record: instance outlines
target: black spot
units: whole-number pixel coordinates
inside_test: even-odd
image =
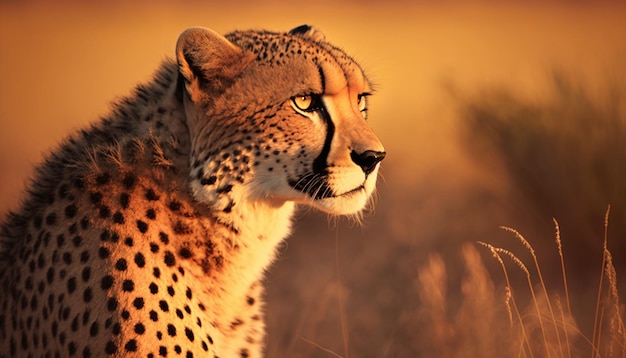
[[[149,286],[149,287],[151,294],[155,294],[158,293],[158,287],[155,283],[151,283]]]
[[[140,334],[140,335],[145,333],[145,326],[141,323],[137,323],[134,328],[135,333]]]
[[[117,347],[113,341],[108,341],[105,348],[105,353],[111,355],[116,353],[117,351]]]
[[[137,297],[133,302],[133,306],[137,309],[142,309],[144,306],[144,299],[140,297]]]
[[[162,300],[159,302],[159,306],[163,312],[167,312],[169,311],[169,307],[168,303],[164,300]]]
[[[157,267],[154,267],[153,270],[153,274],[155,278],[159,278],[161,274],[160,271],[161,270]]]
[[[154,220],[156,217],[156,213],[154,209],[151,208],[146,211],[146,218],[151,219],[149,220]]]
[[[166,357],[167,355],[167,348],[163,346],[160,346],[159,349],[159,355],[163,357]]]
[[[38,258],[37,263],[38,268],[41,269],[45,266],[45,259],[43,253],[41,253]]]
[[[253,304],[254,306],[255,301],[256,300],[252,297],[248,297],[247,300],[248,305],[252,306]]]
[[[68,265],[70,265],[72,262],[72,257],[70,252],[65,252],[62,257],[64,262]]]
[[[94,204],[98,204],[102,199],[103,195],[99,192],[91,192],[90,195],[90,201]]]
[[[134,258],[134,260],[136,264],[139,268],[143,268],[145,265],[145,259],[143,254],[141,253],[137,253]]]
[[[123,194],[120,194],[120,204],[123,209],[127,209],[129,206],[130,197],[129,194],[125,193],[121,193]]]
[[[89,251],[86,250],[82,252],[81,255],[80,259],[81,263],[85,263],[90,260],[89,259],[90,256]]]
[[[100,237],[101,241],[105,242],[109,242],[116,243],[119,241],[119,236],[116,232],[112,232],[108,230],[104,230],[101,234]]]
[[[93,297],[92,289],[89,287],[88,287],[84,290],[83,295],[83,301],[87,303],[91,301]]]
[[[180,209],[182,205],[179,201],[173,200],[169,205],[170,210],[175,211],[175,212],[179,210],[181,210]]]
[[[81,226],[82,229],[85,230],[89,228],[89,219],[88,221],[87,217],[83,217],[80,222]]]
[[[111,176],[107,173],[105,172],[96,177],[96,184],[99,185],[104,185],[110,182]]]
[[[111,288],[113,284],[113,278],[111,275],[107,275],[103,277],[101,281],[101,287],[103,290],[107,290]]]
[[[192,292],[190,288],[188,286],[186,292],[186,297],[189,299],[193,298],[192,297]]]
[[[157,253],[159,251],[159,247],[156,243],[152,242],[151,244],[150,242],[150,251],[153,253]]]
[[[160,196],[152,189],[148,189],[145,193],[145,198],[150,201],[155,201],[159,200]]]
[[[63,235],[61,234],[57,236],[57,247],[60,248],[64,245],[65,239]]]
[[[50,267],[47,272],[46,274],[46,278],[49,285],[50,284],[53,282],[54,278],[54,268],[52,267]]]
[[[99,330],[99,326],[98,321],[94,321],[90,327],[90,336],[94,337],[97,336]]]
[[[177,309],[176,308],[175,314],[176,312],[176,316],[180,319],[183,319],[184,315],[182,311],[183,310]]]
[[[69,204],[65,209],[65,216],[68,218],[72,218],[76,215],[77,211],[77,207],[73,204]]]
[[[128,320],[130,317],[130,312],[126,310],[123,310],[121,314],[121,316],[124,320]]]
[[[176,335],[176,328],[172,324],[168,324],[167,329],[168,335],[172,336],[170,337],[175,337]]]
[[[182,351],[181,347],[179,346],[181,345],[175,345],[174,347],[174,351],[178,354],[180,354]]]
[[[124,280],[122,286],[123,291],[126,292],[132,292],[134,289],[134,282],[131,280]]]
[[[126,260],[122,258],[117,261],[115,265],[115,268],[120,271],[126,271],[127,269],[127,264]]]
[[[132,339],[128,341],[125,346],[125,350],[128,352],[136,352],[137,350],[137,344],[136,340]]]
[[[193,342],[195,338],[194,335],[193,331],[188,328],[185,328],[185,333],[189,341]]]
[[[54,225],[56,222],[56,214],[54,213],[50,213],[46,218],[45,220],[47,225]]]
[[[123,224],[125,221],[123,214],[119,211],[116,211],[113,216],[113,219],[114,223],[121,224]]]
[[[124,241],[125,245],[129,247],[132,247],[134,245],[134,241],[133,241],[132,237],[127,237]]]
[[[164,244],[168,244],[169,242],[169,238],[167,234],[162,232],[160,232],[159,235],[160,241]]]
[[[167,289],[168,294],[173,297],[175,294],[174,288],[172,286],[168,286]]]
[[[112,297],[108,299],[107,303],[107,307],[108,311],[112,312],[116,310],[118,305],[118,303],[116,299]]]
[[[127,173],[124,177],[122,183],[123,184],[125,188],[129,190],[133,188],[136,182],[136,178],[137,179],[135,175],[131,173]]]
[[[99,214],[100,218],[106,218],[110,216],[111,214],[110,208],[108,206],[104,205],[100,205],[99,210]]]
[[[82,272],[82,275],[81,275],[84,282],[86,282],[88,281],[90,277],[91,271],[90,267],[87,266],[86,268],[85,266]]]
[[[228,213],[230,213],[235,204],[234,201],[231,200],[223,210],[223,212]]]
[[[226,185],[217,189],[216,188],[216,192],[219,194],[231,192],[233,185],[228,184],[230,185]]]
[[[215,183],[217,179],[217,177],[215,176],[211,176],[208,178],[204,178],[200,180],[201,185],[211,185]]]
[[[82,241],[82,237],[79,236],[75,236],[72,240],[75,247],[79,247],[81,245]]]
[[[91,350],[89,346],[88,346],[84,348],[83,353],[83,358],[91,358],[92,354],[91,355]]]
[[[102,246],[101,246],[98,253],[100,258],[103,259],[105,259],[109,257],[110,256],[110,252],[106,247]]]
[[[115,323],[112,328],[112,334],[115,335],[119,335],[121,331],[121,325],[119,323]]]
[[[75,342],[69,342],[68,345],[68,351],[70,356],[74,356],[76,352],[77,349],[76,344]]]
[[[138,230],[142,233],[146,233],[147,229],[148,231],[148,224],[141,220],[137,220],[137,226]]]
[[[194,356],[192,352],[191,351],[187,351],[186,354],[186,358],[193,358]]]
[[[76,290],[76,279],[75,277],[71,277],[67,282],[67,285],[68,293],[71,294]]]
[[[249,357],[249,353],[248,349],[244,348],[242,348],[240,352],[240,354],[241,358],[247,358]]]
[[[165,254],[164,261],[167,266],[170,267],[174,266],[176,264],[176,260],[174,255],[170,251],[166,251]]]
[[[149,312],[149,316],[152,321],[157,322],[158,320],[158,315],[156,311],[152,310]]]
[[[192,255],[191,251],[188,248],[184,247],[180,249],[179,254],[182,258],[187,259],[191,257]]]

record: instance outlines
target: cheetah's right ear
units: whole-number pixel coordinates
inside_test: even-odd
[[[199,27],[193,27],[184,31],[179,37],[176,47],[176,55],[180,73],[184,79],[186,91],[194,103],[198,103],[209,93],[220,93],[230,84],[235,77],[241,73],[250,60],[241,49],[219,34],[207,28]]]

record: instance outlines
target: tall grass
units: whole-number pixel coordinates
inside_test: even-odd
[[[547,285],[542,278],[541,269],[532,246],[519,232],[510,228],[504,228],[520,240],[533,256],[536,270],[531,274],[523,262],[511,251],[482,242],[479,243],[487,248],[500,264],[506,283],[506,300],[507,308],[511,313],[511,327],[517,327],[520,333],[520,357],[571,357],[575,356],[602,357],[626,357],[626,331],[624,325],[624,306],[619,297],[617,286],[617,275],[610,251],[607,249],[608,235],[608,222],[609,210],[607,210],[605,222],[604,253],[601,265],[597,299],[595,307],[587,307],[595,310],[591,337],[587,337],[576,323],[575,317],[571,314],[568,291],[567,275],[563,264],[563,287],[567,304],[567,312],[563,307],[562,300],[558,294],[549,295],[549,291],[561,291]],[[530,294],[530,309],[521,310],[515,300],[516,294],[509,277],[509,269],[502,258],[504,256],[510,258],[528,277],[528,290]],[[558,224],[555,220],[557,249],[562,257],[562,245]],[[540,334],[533,334],[537,324],[540,328]],[[536,295],[535,286],[541,288],[541,295]],[[537,339],[528,338],[537,335]],[[514,313],[516,320],[512,319]],[[513,305],[508,304],[512,301]]]

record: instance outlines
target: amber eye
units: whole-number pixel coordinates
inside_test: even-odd
[[[369,94],[367,93],[362,93],[364,94],[359,94],[357,98],[358,98],[358,101],[359,109],[362,113],[363,112],[367,110],[367,99],[366,99]]]
[[[294,108],[303,115],[308,116],[307,112],[312,112],[317,111],[323,109],[323,103],[320,95],[314,94],[308,95],[299,95],[291,98],[291,101]]]
[[[292,98],[292,101],[295,106],[299,109],[303,111],[311,111],[314,103],[312,95],[300,95]]]

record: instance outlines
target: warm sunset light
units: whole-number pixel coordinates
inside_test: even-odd
[[[267,357],[593,357],[626,356],[625,314],[626,272],[626,6],[623,2],[409,1],[220,1],[92,2],[0,1],[0,217],[18,206],[35,166],[68,135],[108,114],[111,102],[129,93],[137,83],[149,80],[163,58],[173,57],[177,38],[185,28],[199,24],[224,34],[236,29],[265,29],[285,31],[301,24],[312,24],[359,61],[376,88],[368,99],[368,121],[385,147],[376,196],[376,209],[364,215],[363,226],[312,211],[301,212],[293,234],[281,248],[279,259],[267,274]]]

